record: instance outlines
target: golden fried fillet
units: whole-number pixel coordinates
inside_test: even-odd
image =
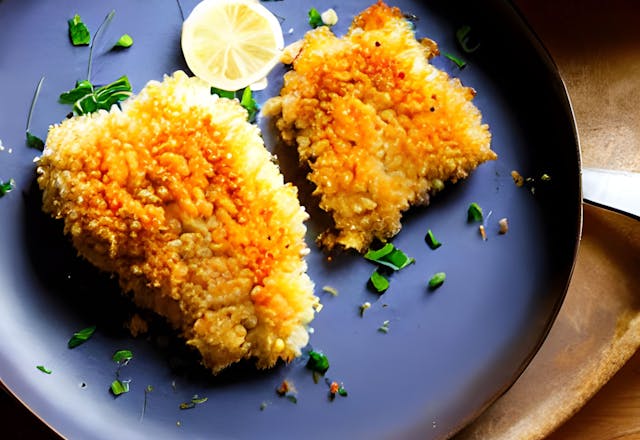
[[[244,358],[255,358],[258,367],[271,367],[278,359],[291,360],[309,340],[306,326],[313,318],[317,302],[303,257],[309,252],[304,240],[306,213],[298,202],[296,188],[285,182],[262,141],[258,128],[246,122],[247,115],[238,102],[212,96],[205,82],[178,72],[161,83],[151,81],[138,96],[124,103],[123,108],[72,118],[50,129],[44,152],[40,160],[38,182],[43,191],[43,209],[56,218],[64,218],[64,229],[81,255],[103,270],[117,274],[122,288],[130,294],[137,305],[156,311],[182,332],[188,343],[199,350],[205,365],[215,372]]]
[[[276,124],[285,143],[297,146],[301,162],[310,166],[308,177],[316,186],[315,194],[320,196],[320,207],[332,214],[336,228],[322,234],[318,240],[328,249],[338,245],[363,252],[375,238],[385,241],[399,232],[402,213],[414,204],[427,204],[431,195],[443,188],[443,182],[463,179],[481,163],[498,157],[490,148],[491,135],[486,124],[482,124],[480,112],[471,102],[475,92],[431,65],[427,60],[437,53],[437,47],[431,39],[419,43],[400,10],[379,2],[355,17],[347,35],[338,39],[326,26],[310,31],[288,56],[293,69],[285,74],[283,87],[279,96],[268,101],[263,110],[264,114],[277,116]]]

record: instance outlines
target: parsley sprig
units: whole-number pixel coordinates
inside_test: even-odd
[[[74,114],[78,115],[82,115],[94,112],[101,109],[110,110],[112,106],[126,99],[132,95],[132,88],[127,76],[123,76],[113,82],[97,88],[88,80],[77,81],[75,88],[61,94],[59,98],[62,103],[73,105]]]
[[[415,259],[408,256],[401,250],[397,248],[391,243],[387,243],[381,248],[376,250],[370,249],[365,253],[364,258],[379,265],[370,276],[370,282],[373,288],[379,293],[385,292],[389,287],[389,279],[381,269],[386,268],[392,271],[399,271],[414,263]]]

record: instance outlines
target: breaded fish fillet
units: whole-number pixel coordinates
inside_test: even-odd
[[[299,203],[296,188],[285,182],[264,146],[257,127],[246,122],[247,114],[238,102],[212,96],[206,83],[178,72],[160,82],[150,82],[138,96],[125,102],[122,108],[69,119],[50,129],[38,170],[38,182],[43,192],[43,210],[64,221],[64,229],[81,255],[104,271],[117,274],[123,290],[129,292],[137,305],[156,311],[182,332],[188,343],[200,351],[204,364],[214,372],[242,359],[255,358],[258,367],[270,367],[279,359],[292,360],[308,342],[307,324],[313,319],[317,300],[303,257],[309,252],[304,240],[306,213]]]
[[[307,33],[301,43],[294,45],[295,53],[287,53],[293,69],[286,73],[280,96],[269,100],[263,110],[264,114],[277,116],[276,124],[285,143],[297,145],[300,160],[311,168],[307,178],[316,185],[315,194],[320,196],[320,207],[333,215],[335,229],[322,234],[318,240],[327,248],[338,246],[364,251],[375,238],[385,241],[399,232],[402,213],[412,205],[428,203],[430,195],[443,188],[443,182],[463,179],[482,162],[498,157],[490,148],[491,136],[487,125],[482,123],[480,112],[471,102],[475,92],[431,65],[427,60],[437,53],[437,45],[431,40],[417,42],[410,25],[399,10],[379,2],[355,17],[347,34],[339,39],[325,25]]]

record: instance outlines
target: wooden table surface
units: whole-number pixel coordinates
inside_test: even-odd
[[[526,0],[514,0],[549,51],[556,62],[567,86],[575,112],[581,143],[584,166],[640,172],[640,4],[635,1],[616,0],[605,2],[593,0],[574,1]],[[546,440],[580,440],[640,439],[640,351],[636,353],[598,393],[574,416]],[[636,284],[635,295],[640,298],[640,284]]]
[[[640,439],[640,316],[640,292],[638,270],[640,266],[640,222],[594,208],[585,208],[583,235],[571,284],[562,309],[546,341],[528,368],[509,391],[458,436],[455,440],[500,439],[595,440]],[[554,58],[570,95],[581,143],[583,166],[640,172],[640,5],[633,1],[513,0]]]
[[[631,0],[615,0],[607,2],[592,0],[577,1],[525,0],[514,0],[554,58],[567,85],[575,111],[582,146],[584,166],[618,169],[640,172],[640,24],[640,4]],[[573,440],[640,439],[640,352],[637,352],[583,408],[554,433],[546,440]],[[14,438],[52,439],[57,438],[46,426],[5,393],[0,392],[0,420],[6,433],[8,428]],[[635,293],[640,294],[639,287]]]

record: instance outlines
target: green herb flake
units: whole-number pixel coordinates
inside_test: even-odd
[[[248,114],[248,121],[253,122],[259,110],[259,107],[255,99],[253,98],[251,88],[247,86],[243,91],[241,96],[240,101],[241,106],[247,110]]]
[[[402,251],[396,248],[392,252],[382,259],[378,261],[378,263],[390,267],[395,270],[400,270],[415,262],[413,258],[409,257]]]
[[[441,245],[442,244],[438,241],[433,233],[429,228],[428,230],[425,239],[426,242],[431,249],[434,250],[440,247]]]
[[[46,374],[51,374],[52,372],[51,370],[42,365],[38,365],[36,368],[42,372]]]
[[[131,351],[127,350],[117,350],[112,357],[113,361],[119,364],[126,364],[133,358],[133,354]]]
[[[222,98],[233,99],[235,98],[235,93],[236,92],[223,90],[215,87],[211,87],[211,94],[213,94],[217,95]]]
[[[547,182],[551,181],[551,178],[549,174],[543,173],[540,178],[542,182]]]
[[[131,390],[130,389],[129,385],[130,381],[122,381],[118,379],[117,379],[112,382],[110,389],[111,391],[116,397],[122,394],[127,393]]]
[[[347,391],[344,387],[345,386],[340,385],[340,386],[337,391],[339,395],[343,397],[347,397],[348,396],[348,392]]]
[[[308,12],[308,22],[311,27],[315,29],[316,28],[324,25],[320,12],[315,8],[311,8]]]
[[[187,409],[191,409],[198,405],[203,403],[207,401],[209,399],[206,397],[202,397],[202,398],[197,395],[194,395],[189,402],[185,402],[181,403],[179,407],[183,410]]]
[[[395,271],[398,271],[415,262],[413,258],[407,256],[404,252],[397,248],[391,243],[386,243],[381,249],[375,250],[368,250],[363,257],[373,262],[389,267]]]
[[[133,44],[133,38],[128,34],[123,34],[114,45],[115,48],[128,48],[132,46]]]
[[[266,401],[262,401],[259,407],[260,411],[264,411],[268,406],[268,403]]]
[[[82,115],[94,112],[101,109],[109,111],[112,106],[126,99],[132,95],[132,88],[127,76],[123,76],[112,83],[96,88],[89,81],[85,80],[77,82],[75,88],[61,94],[59,97],[60,103],[73,104],[73,110],[76,115]]]
[[[377,261],[384,257],[390,253],[394,250],[394,245],[391,243],[386,243],[381,249],[375,250],[370,249],[365,253],[364,257],[369,260],[373,261]]]
[[[44,150],[44,141],[40,138],[27,131],[26,133],[27,145],[28,147],[36,149],[42,151]]]
[[[382,293],[386,291],[389,287],[389,282],[388,278],[376,270],[370,275],[370,282],[373,287],[378,293]]]
[[[429,288],[431,289],[435,289],[441,286],[444,282],[446,278],[446,274],[443,272],[438,272],[432,276],[428,283]]]
[[[68,348],[74,348],[82,344],[88,340],[94,333],[96,329],[96,326],[90,326],[79,331],[73,334],[73,335],[68,342]]]
[[[453,55],[449,53],[443,53],[443,57],[444,56],[455,64],[460,69],[464,69],[462,68],[466,67],[466,62],[460,58]]]
[[[4,196],[15,188],[15,182],[12,178],[10,180],[2,182],[0,182],[0,197]]]
[[[480,46],[480,42],[475,42],[475,44],[472,44],[473,39],[473,35],[471,27],[467,25],[465,25],[456,30],[456,38],[460,46],[464,52],[469,53],[475,52]]]
[[[311,370],[320,374],[324,375],[329,368],[329,361],[326,355],[325,356],[322,352],[314,351],[313,350],[309,352],[309,359],[307,362],[306,367]]]
[[[474,202],[469,205],[468,210],[468,221],[471,222],[481,222],[483,219],[483,212],[482,208],[476,203]]]
[[[73,104],[80,99],[94,92],[93,85],[88,80],[76,81],[76,86],[72,89],[66,92],[62,93],[59,97],[59,101],[64,104]]]
[[[378,331],[385,334],[389,332],[389,326],[390,322],[389,320],[385,320],[379,328],[378,326]]]
[[[68,26],[69,36],[72,43],[75,46],[89,45],[91,41],[90,33],[86,25],[82,21],[81,17],[76,13],[73,18],[68,20]]]
[[[191,401],[195,404],[201,404],[209,400],[208,399],[207,397],[202,397],[202,398],[197,395],[194,395]]]

